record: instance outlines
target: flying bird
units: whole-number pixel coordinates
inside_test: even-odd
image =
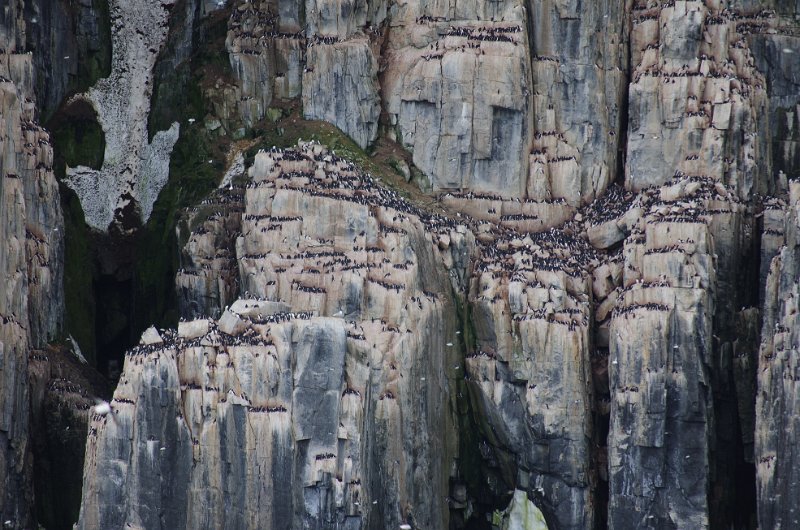
[[[107,416],[111,413],[109,417],[116,423],[116,419],[110,404],[104,400],[96,399],[96,404],[93,408],[94,413],[100,416]]]

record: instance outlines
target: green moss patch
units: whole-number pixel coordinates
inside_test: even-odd
[[[95,308],[93,278],[95,274],[95,258],[89,230],[83,221],[84,217],[77,195],[61,184],[60,189],[65,226],[65,257],[64,280],[65,302],[65,336],[70,333],[79,344],[84,355],[90,363],[94,364],[96,360],[95,335]]]
[[[132,336],[137,338],[143,330],[152,325],[162,327],[178,325],[178,309],[174,283],[179,264],[180,246],[176,236],[176,227],[183,209],[197,204],[216,188],[225,170],[225,160],[230,147],[230,139],[212,133],[203,126],[203,117],[213,114],[213,105],[207,89],[219,80],[229,81],[231,76],[227,53],[224,43],[227,27],[228,10],[221,10],[211,15],[196,28],[193,37],[198,43],[195,53],[175,67],[174,57],[162,56],[156,68],[156,79],[149,124],[150,135],[168,128],[177,120],[180,124],[180,135],[171,155],[169,180],[156,201],[150,218],[136,237],[133,288],[134,308],[132,318]],[[174,32],[164,49],[172,50],[171,41],[181,37]],[[171,20],[170,27],[178,27],[187,22],[179,20]],[[177,16],[184,10],[175,10]],[[197,120],[190,124],[189,117]]]

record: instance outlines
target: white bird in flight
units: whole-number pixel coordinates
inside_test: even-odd
[[[116,424],[116,419],[110,404],[104,400],[96,399],[96,404],[93,408],[94,413],[100,416],[109,416]]]
[[[94,410],[95,414],[99,415],[104,416],[111,412],[111,408],[108,402],[98,400],[97,405],[95,405]]]

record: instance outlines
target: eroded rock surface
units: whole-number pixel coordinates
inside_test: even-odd
[[[644,2],[636,3],[631,22],[631,77],[629,113],[627,183],[635,190],[667,182],[673,170],[682,170],[689,174],[715,175],[720,181],[734,188],[741,197],[772,191],[775,187],[765,165],[755,161],[768,150],[762,139],[767,129],[767,97],[763,75],[756,67],[748,42],[748,34],[770,17],[760,11],[743,11],[724,8],[716,2],[678,1],[664,7],[650,7]]]
[[[715,318],[726,309],[717,298],[724,256],[731,256],[723,227],[740,227],[743,210],[732,191],[711,180],[679,179],[640,196],[638,204],[643,213],[625,241],[621,289],[614,293],[616,300],[609,325],[611,418],[609,441],[610,526],[643,525],[649,527],[666,527],[682,521],[697,527],[709,526],[709,494],[714,465],[711,452],[722,451],[714,431],[714,371],[721,369],[714,358],[720,346]]]
[[[343,130],[363,149],[377,138],[380,102],[377,77],[378,67],[372,41],[379,37],[368,23],[380,24],[379,15],[349,2],[334,5],[326,3],[275,2],[261,1],[242,4],[232,11],[226,43],[235,76],[239,82],[239,108],[246,124],[251,125],[264,117],[273,98],[286,99],[302,96],[304,117],[308,119],[326,120]],[[301,27],[301,12],[305,15],[305,27]]]
[[[798,103],[796,7],[781,2],[653,1],[619,2],[321,2],[238,2],[230,7],[226,47],[238,86],[216,86],[226,99],[224,129],[239,136],[293,98],[301,100],[305,117],[332,122],[364,148],[384,134],[409,150],[426,189],[440,192],[434,216],[316,143],[258,153],[252,162],[234,162],[218,191],[189,211],[180,229],[181,269],[175,278],[182,321],[176,331],[148,330],[128,356],[111,415],[92,419],[80,526],[87,528],[230,526],[234,528],[297,527],[455,528],[505,505],[530,515],[534,502],[551,528],[654,528],[755,527],[756,498],[760,527],[794,527],[797,490],[791,353],[794,309]],[[124,211],[124,203],[109,203],[104,212]]]

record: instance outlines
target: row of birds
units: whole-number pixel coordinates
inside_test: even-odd
[[[356,190],[369,192],[361,197],[367,197],[368,202],[388,200],[396,209],[413,214],[420,214],[418,210],[400,198],[394,196],[390,193],[375,193],[375,184],[369,177],[355,178],[351,175],[347,175],[347,179]],[[545,243],[545,247],[568,249],[568,257],[587,249],[585,243],[579,239],[555,230],[536,235],[532,238],[537,240],[536,246],[541,248],[540,243]],[[304,161],[319,160],[324,158],[324,154],[309,152],[307,147],[293,152],[289,151],[270,150],[279,165],[281,160],[298,161]],[[533,269],[540,265],[546,270],[563,270],[563,256],[545,256],[537,257],[534,263],[527,259]],[[512,245],[507,246],[505,250],[501,250],[499,246],[492,245],[486,253],[495,266],[504,257],[509,257],[519,250]],[[622,190],[611,187],[607,195],[608,206],[625,202],[631,196]],[[310,180],[325,180],[325,185],[335,189],[337,180],[327,173],[324,179],[310,178]],[[455,226],[455,222],[449,219],[441,224],[451,227]],[[441,219],[423,213],[419,217]],[[600,207],[597,211],[605,213],[609,209]],[[479,197],[481,194],[464,194],[473,197]],[[467,219],[462,218],[459,223]],[[307,187],[304,191],[309,192]]]

